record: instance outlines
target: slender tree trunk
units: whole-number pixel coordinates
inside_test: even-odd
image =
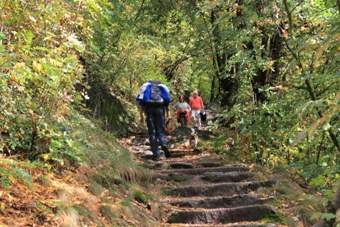
[[[222,48],[224,45],[220,37],[220,32],[218,27],[215,27],[214,31],[214,35],[216,44],[220,47],[219,52],[216,57],[217,61],[217,67],[219,75],[219,94],[222,98],[221,101],[221,105],[230,107],[234,106],[235,102],[236,102],[234,96],[237,92],[240,86],[237,80],[230,76],[227,75],[230,74],[236,74],[238,70],[237,68],[237,64],[236,63],[229,72],[225,72],[225,68],[227,61],[227,59],[230,58],[231,54],[228,54],[226,49]],[[239,8],[237,14],[242,14],[241,9],[242,8]],[[241,23],[237,26],[242,26],[239,28],[243,28],[244,25],[245,24]],[[241,0],[238,4],[242,4]],[[213,26],[213,22],[212,20],[212,24]]]
[[[322,135],[322,139],[319,145],[318,151],[317,154],[316,164],[318,165],[319,163],[320,156],[324,141],[325,135],[325,131],[323,131]]]

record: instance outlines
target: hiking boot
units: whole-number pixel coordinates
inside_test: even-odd
[[[165,160],[164,156],[158,155],[160,156],[153,157],[152,161],[153,160],[154,161],[158,161]]]
[[[158,156],[156,156],[151,159],[154,161],[159,161],[160,159],[160,155]]]
[[[163,151],[164,151],[164,154],[166,158],[169,158],[171,155],[167,146],[168,145],[163,145],[161,146]]]

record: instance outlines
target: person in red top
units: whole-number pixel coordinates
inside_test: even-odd
[[[202,98],[199,96],[198,95],[198,91],[193,91],[193,96],[190,98],[190,102],[189,102],[191,109],[191,114],[194,121],[194,127],[196,127],[201,130],[202,129],[201,124],[201,120],[200,113],[203,108],[204,110],[204,106]]]

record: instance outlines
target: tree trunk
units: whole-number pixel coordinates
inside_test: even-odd
[[[217,72],[218,76],[217,76],[219,87],[218,97],[221,97],[221,106],[226,106],[231,107],[235,104],[234,95],[238,92],[239,84],[237,80],[229,76],[225,70],[227,59],[231,56],[227,54],[227,50],[222,48],[224,45],[221,36],[218,24],[216,24],[216,20],[218,19],[217,15],[212,10],[211,18],[210,22],[214,29],[212,33],[213,35],[213,39],[215,50],[215,60],[214,64],[216,73]],[[233,74],[237,73],[237,66],[235,65],[228,74]]]

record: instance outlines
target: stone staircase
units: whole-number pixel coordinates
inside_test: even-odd
[[[267,196],[263,198],[255,193],[257,189],[271,187],[277,182],[273,181],[257,181],[253,179],[254,175],[246,165],[226,165],[216,162],[201,162],[196,164],[181,162],[174,162],[168,161],[169,168],[156,171],[153,176],[155,180],[165,181],[167,186],[162,187],[164,196],[163,203],[167,204],[170,211],[167,222],[169,226],[249,226],[276,226],[275,224],[262,222],[261,220],[269,220],[275,218],[277,214],[270,204],[276,198]]]
[[[150,160],[152,153],[145,152],[149,147],[147,141],[147,135],[136,136],[130,143],[136,146],[134,150],[136,156],[142,159],[146,159],[145,163],[145,167],[152,169],[154,181],[158,182],[158,185],[162,185],[162,191],[163,195],[161,200],[169,212],[166,221],[160,226],[219,226],[248,227],[278,227],[279,214],[275,210],[272,204],[275,200],[275,193],[272,187],[276,184],[275,180],[264,180],[258,177],[256,171],[248,165],[242,164],[228,164],[219,156],[215,154],[204,154],[197,149],[185,149],[171,146],[179,141],[183,144],[183,137],[179,136],[182,131],[176,131],[168,138],[170,149],[172,155],[170,159],[156,162]],[[185,131],[183,135],[189,134]],[[200,139],[204,136],[200,134]]]

